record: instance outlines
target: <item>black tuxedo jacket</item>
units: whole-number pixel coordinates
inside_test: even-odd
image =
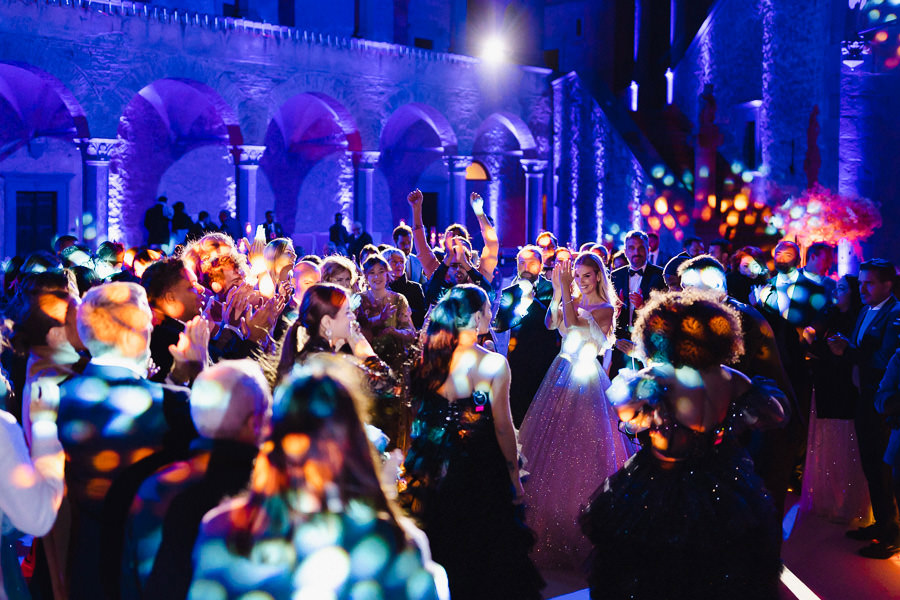
[[[615,291],[621,302],[616,324],[616,336],[620,339],[631,339],[630,327],[633,323],[630,319],[631,305],[629,295],[629,275],[630,267],[626,266],[615,270],[611,273],[611,278]],[[641,281],[640,289],[646,302],[649,298],[652,291],[667,289],[663,276],[663,269],[656,265],[646,264],[644,268],[644,274]]]
[[[784,289],[779,289],[776,285],[777,277],[770,278],[767,286],[761,291],[761,310],[779,316],[795,327],[803,328],[812,324],[823,314],[823,310],[830,304],[830,296],[824,286],[812,280],[800,271],[797,281]],[[784,293],[788,295],[789,299],[787,315],[780,313],[778,302],[778,293]]]
[[[860,312],[850,340],[850,356],[859,369],[860,392],[862,401],[872,402],[891,357],[900,345],[900,303],[892,295],[883,306],[878,310],[858,343],[860,328],[871,308],[866,306]]]
[[[516,282],[502,291],[500,305],[493,324],[495,331],[510,331],[508,359],[512,376],[510,390],[510,402],[513,419],[516,426],[520,426],[525,415],[547,372],[560,350],[561,340],[559,332],[546,329],[544,321],[549,303],[552,299],[552,284],[544,278],[539,278],[535,285],[533,301],[525,311],[517,310],[522,300],[523,292]]]

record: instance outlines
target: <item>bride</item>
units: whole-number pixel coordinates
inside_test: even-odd
[[[537,534],[538,541],[532,556],[538,567],[565,570],[579,569],[589,556],[590,543],[581,532],[578,519],[582,507],[596,488],[609,476],[621,467],[632,452],[630,442],[618,430],[618,417],[607,400],[605,391],[611,384],[597,357],[614,342],[611,331],[615,318],[615,295],[606,269],[598,255],[588,252],[579,255],[573,265],[568,261],[558,262],[552,273],[553,297],[544,322],[549,329],[559,329],[563,337],[562,348],[546,375],[524,419],[520,432],[520,440],[530,476],[524,485],[527,523]]]

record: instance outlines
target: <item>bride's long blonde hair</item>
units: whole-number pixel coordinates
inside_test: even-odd
[[[601,257],[592,252],[582,252],[577,257],[573,264],[573,270],[579,266],[587,266],[593,269],[597,274],[597,282],[596,293],[602,302],[611,304],[616,312],[618,311],[617,303],[617,297],[606,267],[603,262]]]

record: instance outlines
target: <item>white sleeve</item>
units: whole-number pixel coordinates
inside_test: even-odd
[[[0,410],[0,481],[4,482],[0,487],[0,509],[20,531],[37,536],[46,534],[55,522],[57,511],[62,500],[64,485],[63,481],[65,456],[58,438],[56,424],[48,421],[40,421],[34,425],[32,439],[32,451],[30,456],[21,429],[12,414]]]
[[[588,323],[591,335],[597,346],[598,350],[598,355],[603,353],[606,349],[612,345],[612,342],[608,336],[604,333],[599,325],[594,318],[591,312],[580,307],[576,310],[579,317]]]

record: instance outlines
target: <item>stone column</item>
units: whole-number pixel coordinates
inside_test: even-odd
[[[80,238],[93,249],[108,239],[109,166],[112,153],[119,143],[119,139],[99,138],[83,138],[75,140],[82,154],[82,214],[80,220]]]
[[[445,205],[445,213],[441,215],[443,222],[440,226],[445,227],[453,221],[461,224],[466,224],[467,207],[468,203],[466,196],[466,170],[472,162],[472,157],[466,156],[445,156],[444,161],[448,168],[449,174],[449,200]],[[489,207],[485,206],[485,212],[489,212]]]
[[[836,94],[828,88],[838,88],[840,59],[840,45],[831,40],[832,3],[825,0],[808,0],[802,3],[791,0],[761,0],[760,9],[763,19],[762,103],[759,122],[763,165],[769,170],[769,179],[778,184],[803,188],[807,184],[802,162],[807,150],[807,120],[815,104],[823,110],[819,121],[822,128],[821,144],[822,164],[820,179],[825,186],[834,186],[837,179],[837,129],[836,125],[837,103]]]
[[[527,243],[534,243],[538,235],[543,228],[543,185],[544,175],[548,164],[548,160],[534,159],[519,159],[525,172],[526,180],[526,227]]]
[[[363,224],[364,231],[371,233],[374,229],[374,215],[375,211],[374,198],[374,172],[380,157],[380,151],[360,151],[353,153],[354,165],[356,170],[353,219]]]
[[[241,225],[248,238],[252,240],[255,233],[253,227],[256,216],[257,184],[257,176],[260,160],[266,148],[265,146],[245,145],[240,145],[232,147],[232,155],[235,166],[236,194],[236,218]]]

